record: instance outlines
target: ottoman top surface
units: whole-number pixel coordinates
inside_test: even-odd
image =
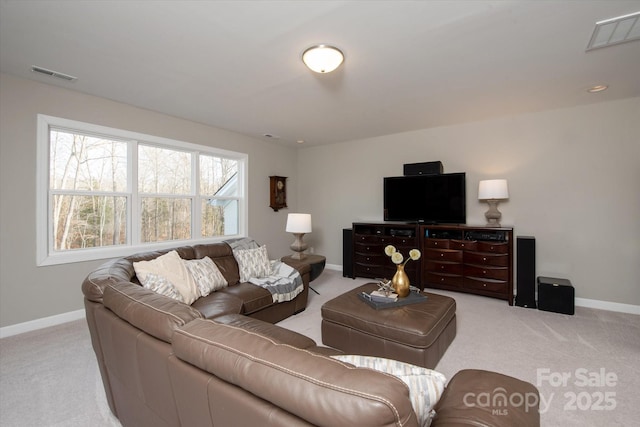
[[[326,320],[392,341],[419,348],[427,348],[433,343],[455,315],[456,303],[454,299],[446,296],[425,292],[421,293],[427,296],[426,301],[403,306],[376,310],[360,299],[357,295],[362,292],[369,293],[378,288],[377,283],[367,283],[343,294],[325,303],[321,309],[322,318]]]

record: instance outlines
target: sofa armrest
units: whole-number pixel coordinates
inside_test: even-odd
[[[536,387],[529,383],[509,376],[489,371],[468,369],[459,371],[450,380],[441,398],[435,408],[436,415],[432,423],[433,427],[473,426],[478,427],[540,427],[539,400],[539,393]]]
[[[120,282],[115,284],[107,286],[104,291],[103,303],[106,308],[125,321],[139,329],[161,340],[170,343],[174,330],[194,320],[202,317],[200,312],[185,304],[128,282]]]

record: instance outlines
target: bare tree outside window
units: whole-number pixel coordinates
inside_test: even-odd
[[[127,143],[111,140],[52,129],[50,133],[50,181],[52,212],[54,250],[64,250],[124,244],[127,237],[126,224],[127,198],[125,192],[127,180]]]
[[[172,240],[191,239],[191,229],[192,193],[191,189],[192,173],[192,154],[187,152],[144,145],[138,145],[138,190],[142,197],[140,221],[142,243]]]

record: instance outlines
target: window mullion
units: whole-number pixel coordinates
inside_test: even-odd
[[[140,221],[134,219],[138,219],[140,214],[140,207],[141,203],[138,186],[138,171],[138,141],[130,141],[128,156],[130,160],[128,167],[128,180],[127,187],[129,195],[129,200],[128,209],[129,213],[127,217],[128,241],[128,245],[138,245],[141,243],[140,234]]]
[[[202,226],[201,222],[202,214],[201,210],[202,208],[202,203],[200,197],[200,179],[199,181],[200,171],[199,152],[192,152],[192,182],[191,190],[192,210],[191,215],[192,213],[192,232],[191,239],[198,239],[202,237]]]

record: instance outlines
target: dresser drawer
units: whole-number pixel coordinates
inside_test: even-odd
[[[425,240],[425,247],[429,248],[433,248],[448,249],[450,246],[451,239],[442,239],[428,238],[426,239]]]
[[[426,272],[426,279],[427,285],[440,286],[458,287],[462,287],[463,280],[462,276],[458,275],[452,275],[442,274],[431,272]]]
[[[508,288],[508,284],[506,281],[487,279],[486,280],[464,277],[464,289],[481,290],[502,293],[507,292]]]
[[[477,251],[480,252],[494,253],[503,254],[509,254],[509,242],[490,242],[478,241],[477,244]]]
[[[417,250],[418,245],[417,240],[416,238],[395,236],[393,237],[388,238],[388,244],[392,244],[398,248],[403,247],[408,247],[411,249],[416,248]]]
[[[493,279],[507,281],[509,278],[509,269],[506,267],[481,266],[469,265],[465,264],[464,269],[464,273],[465,277],[476,278],[480,278]]]
[[[459,263],[444,262],[440,262],[428,260],[426,263],[426,272],[432,272],[446,274],[463,275],[463,264]]]
[[[387,264],[391,263],[390,258],[385,255],[376,255],[361,253],[356,252],[354,258],[354,262],[365,265],[384,266]]]
[[[354,250],[357,255],[359,253],[366,254],[384,256],[386,256],[384,252],[384,245],[376,243],[361,243],[359,242],[354,244]]]
[[[464,250],[476,250],[478,241],[466,240],[452,240],[451,239],[449,248],[451,249]]]
[[[355,236],[354,243],[365,243],[378,244],[382,245],[391,244],[393,237],[381,235],[356,234]]]
[[[483,265],[496,266],[509,267],[509,254],[495,254],[489,253],[469,252],[465,252],[464,257],[464,264],[472,264]]]
[[[355,275],[358,276],[374,278],[384,278],[382,277],[390,278],[390,271],[392,270],[386,269],[380,265],[369,265],[365,264],[355,263],[354,266]]]
[[[463,252],[459,250],[443,249],[427,249],[425,255],[425,260],[438,261],[457,262],[462,263],[463,259]]]

